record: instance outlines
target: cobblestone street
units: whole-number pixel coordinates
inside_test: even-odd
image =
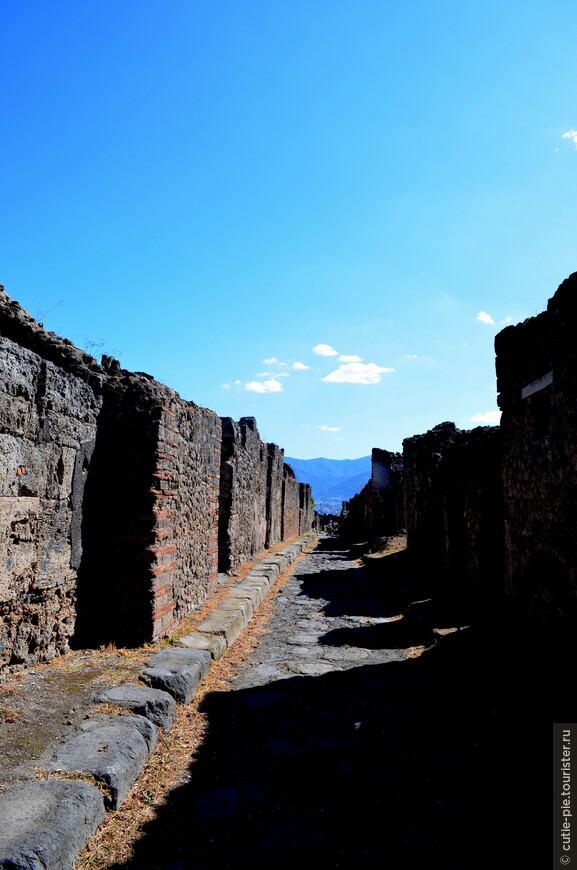
[[[304,556],[277,597],[268,630],[241,669],[231,691],[208,694],[203,705],[208,718],[208,734],[190,769],[190,781],[178,788],[146,832],[130,862],[115,867],[178,870],[296,866],[300,862],[321,868],[440,866],[447,870],[486,866],[506,825],[517,823],[529,806],[530,783],[541,769],[507,765],[509,746],[530,743],[540,726],[537,722],[519,736],[515,716],[523,717],[540,690],[537,673],[524,683],[496,645],[484,650],[482,635],[472,629],[462,630],[425,604],[415,605],[406,588],[402,554],[385,560],[374,574],[350,560],[338,540],[322,537],[314,552]],[[511,801],[512,790],[520,801]]]

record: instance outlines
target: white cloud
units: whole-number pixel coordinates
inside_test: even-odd
[[[248,382],[245,386],[245,390],[259,393],[273,393],[283,391],[283,386],[281,382],[275,379],[271,379],[261,382],[254,381]]]
[[[221,385],[222,389],[228,390],[229,388],[230,390],[230,384],[228,383],[224,383]]]
[[[419,358],[419,355],[415,354],[405,354],[405,358],[408,359],[414,360]]]
[[[486,312],[480,311],[477,316],[477,321],[487,325],[494,325],[495,322],[491,315]]]
[[[512,322],[513,321],[513,317],[510,315],[505,318],[502,320],[498,322],[501,324],[508,324]]]
[[[577,146],[577,130],[571,129],[562,134],[562,138],[568,140],[572,142]]]
[[[323,431],[337,433],[335,432],[339,432],[341,427],[333,427],[324,425],[320,425],[319,428]]]
[[[275,357],[271,357],[263,360],[263,362],[267,365],[272,365],[278,362],[278,359]]]
[[[471,422],[482,424],[486,424],[491,425],[499,423],[501,418],[501,411],[498,410],[494,410],[483,413],[479,413],[475,414],[471,417]]]
[[[307,365],[299,361],[297,361],[293,363],[292,367],[293,369],[302,371],[310,369],[310,366]]]
[[[320,343],[322,344],[318,344],[312,348],[313,352],[318,355],[330,357],[331,356],[337,356],[338,352],[329,345]]]
[[[380,383],[382,374],[392,374],[396,369],[383,367],[373,363],[361,363],[355,362],[341,365],[340,367],[321,379],[326,382],[339,383],[372,384],[376,384]]]
[[[340,354],[338,360],[344,363],[349,363],[362,362],[362,358],[357,355],[344,355]]]

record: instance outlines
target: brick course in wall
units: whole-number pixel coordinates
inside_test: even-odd
[[[220,468],[220,417],[181,399],[178,394],[143,373],[128,373],[108,358],[106,383],[91,476],[86,489],[85,518],[85,556],[79,573],[78,594],[79,603],[77,644],[81,645],[111,642],[133,645],[165,635],[181,619],[206,599],[211,581],[216,577],[218,568],[218,503]]]

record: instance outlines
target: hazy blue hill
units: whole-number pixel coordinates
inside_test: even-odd
[[[313,497],[317,503],[329,500],[336,503],[350,498],[364,487],[371,475],[371,457],[367,456],[357,459],[336,460],[321,458],[307,460],[285,457],[285,462],[293,468],[296,479],[311,484]]]
[[[339,482],[325,492],[324,498],[339,498],[342,500],[348,500],[361,491],[368,481],[371,473],[370,469]]]

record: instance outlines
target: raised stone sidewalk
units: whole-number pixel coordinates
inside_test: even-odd
[[[75,780],[42,780],[18,785],[0,796],[0,868],[14,870],[71,870],[77,856],[105,818],[107,810],[118,808],[138,777],[157,741],[157,726],[168,732],[174,722],[177,703],[189,704],[214,659],[218,659],[242,632],[282,571],[289,567],[311,541],[309,535],[261,560],[198,627],[196,631],[176,642],[179,648],[162,649],[150,661],[139,678],[148,685],[128,683],[105,690],[96,700],[102,703],[113,703],[132,712],[116,716],[97,715],[85,720],[73,734],[55,749],[47,770],[63,773],[79,771],[92,777],[102,786],[102,790],[86,782]]]

